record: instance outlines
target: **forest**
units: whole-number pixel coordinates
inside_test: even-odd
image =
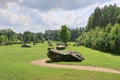
[[[71,37],[69,41],[72,41],[77,42],[77,45],[84,46],[94,49],[96,49],[102,51],[108,52],[119,53],[120,49],[120,7],[118,7],[115,5],[108,5],[110,6],[105,6],[102,8],[97,7],[91,15],[88,20],[87,26],[86,27],[82,27],[69,29],[71,33]],[[46,30],[45,33],[41,33],[41,32],[36,33],[28,31],[26,31],[22,33],[17,33],[10,29],[4,29],[0,30],[0,44],[15,44],[28,43],[33,42],[33,44],[41,42],[42,44],[45,40],[60,41],[58,33],[59,33],[59,30]]]
[[[44,42],[46,40],[56,41],[60,41],[58,33],[59,33],[59,30],[46,30],[45,33],[41,33],[41,32],[36,33],[28,31],[26,31],[23,33],[17,33],[10,29],[4,29],[0,30],[0,42],[1,44],[5,43],[3,44],[7,43],[5,44],[11,44],[24,43],[28,43],[32,42],[35,43]],[[70,41],[75,41],[78,36],[81,35],[82,32],[84,32],[84,28],[76,28],[74,29],[69,29],[71,33],[71,36]]]
[[[119,53],[120,49],[120,7],[118,7],[115,5],[111,5],[107,6],[103,6],[105,7],[101,9],[98,7],[95,9],[93,14],[91,14],[91,15],[88,22],[86,29],[86,32],[85,32],[80,36],[77,38],[77,41],[80,45],[95,49],[97,49],[101,51],[116,53]]]

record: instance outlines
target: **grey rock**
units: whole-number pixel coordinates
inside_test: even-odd
[[[53,49],[49,49],[49,50],[47,54],[47,55],[51,60],[56,62],[63,61],[75,61],[79,62],[85,59],[83,58],[85,57],[81,56],[83,55],[78,52],[72,51],[64,52]]]
[[[55,48],[58,50],[64,50],[66,47],[62,45],[60,45]]]
[[[20,47],[28,48],[31,48],[31,46],[25,44]]]

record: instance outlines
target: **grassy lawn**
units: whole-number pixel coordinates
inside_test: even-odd
[[[61,64],[69,64],[78,65],[93,66],[103,67],[115,69],[120,70],[120,56],[114,55],[113,55],[109,53],[102,52],[88,48],[82,46],[76,47],[70,46],[66,49],[67,51],[72,50],[82,53],[82,54],[85,58],[86,59],[82,62],[58,62]]]
[[[42,44],[40,43],[38,44],[33,46],[31,43],[32,47],[33,48],[21,48],[21,45],[18,45],[0,46],[0,80],[89,80],[118,80],[120,79],[120,75],[116,74],[106,73],[91,71],[71,70],[73,69],[59,69],[53,68],[43,67],[32,65],[30,63],[31,61],[39,59],[46,58],[47,48],[48,47],[47,43]],[[71,46],[66,49],[67,50],[72,50],[81,52],[85,57],[85,61],[81,62],[83,63],[73,62],[75,63],[69,62],[59,62],[62,64],[67,64],[84,65],[88,65],[97,66],[108,67],[120,70],[120,56],[114,56],[109,54],[105,54],[101,52],[93,50],[83,47],[73,47]]]

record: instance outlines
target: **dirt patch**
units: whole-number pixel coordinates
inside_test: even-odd
[[[58,68],[71,69],[82,70],[95,71],[103,72],[112,73],[120,74],[120,71],[112,69],[99,67],[87,66],[83,66],[69,65],[64,65],[52,63],[46,63],[47,59],[43,59],[39,60],[36,60],[31,62],[31,64],[41,66],[45,66],[54,68]]]

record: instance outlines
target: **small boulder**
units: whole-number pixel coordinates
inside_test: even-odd
[[[62,45],[63,43],[59,41],[56,43],[56,46]]]
[[[25,44],[20,47],[28,48],[31,48],[31,46]]]
[[[49,43],[49,46],[53,46],[53,44],[51,43]]]
[[[60,45],[55,48],[58,50],[64,50],[66,47],[62,45]]]

